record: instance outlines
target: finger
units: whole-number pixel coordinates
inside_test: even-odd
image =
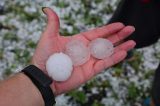
[[[95,63],[94,70],[95,75],[99,73],[106,68],[108,68],[118,63],[124,59],[125,59],[126,55],[127,57],[127,52],[125,51],[120,51],[118,52],[117,52],[110,57],[107,58],[103,60],[100,60]]]
[[[116,22],[118,23],[113,23],[102,27],[96,28],[92,30],[85,32],[80,33],[80,35],[81,35],[85,36],[88,40],[92,40],[96,38],[102,37],[106,37],[119,31],[124,28],[124,25],[122,23]]]
[[[46,14],[47,18],[47,25],[46,29],[44,33],[48,35],[52,36],[55,35],[53,36],[58,36],[59,30],[59,25],[60,27],[59,20],[59,19],[57,15],[52,9],[45,7],[42,9],[45,14]]]
[[[114,44],[124,39],[130,35],[135,31],[135,28],[132,26],[127,26],[124,28],[119,32],[107,38],[109,40]]]
[[[134,48],[136,44],[133,40],[128,40],[130,41],[127,41],[121,44],[116,47],[115,46],[114,53],[124,50],[124,51],[128,51]]]

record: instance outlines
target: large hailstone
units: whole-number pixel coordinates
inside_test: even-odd
[[[83,64],[89,60],[90,56],[90,52],[88,48],[82,41],[78,40],[73,40],[71,41],[66,45],[65,52],[68,56],[69,55],[72,60],[74,66],[78,66]]]
[[[49,75],[53,80],[58,81],[66,81],[71,75],[73,69],[72,65],[72,61],[69,56],[63,53],[56,53],[52,55],[51,55],[47,61],[46,64],[46,69]]]
[[[114,51],[114,49],[113,45],[109,40],[102,38],[98,38],[92,41],[91,42],[89,45],[90,51],[92,56],[98,59],[103,59],[112,55]]]

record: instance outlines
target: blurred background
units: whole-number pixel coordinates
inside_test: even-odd
[[[55,10],[60,18],[61,30],[61,34],[65,36],[70,36],[74,34],[79,33],[83,31],[107,24],[116,9],[118,4],[121,0],[50,0],[46,1],[42,0],[1,0],[0,3],[0,80],[4,79],[9,76],[19,71],[30,62],[31,58],[36,47],[37,42],[46,24],[46,16],[42,13],[41,8],[45,6],[49,7]],[[80,88],[63,95],[56,98],[57,103],[56,106],[144,106],[147,99],[151,97],[151,89],[153,78],[154,72],[158,65],[160,57],[160,42],[158,42],[150,46],[144,48],[138,49],[132,51],[133,55],[130,59],[124,61],[114,67],[106,70],[85,84]]]

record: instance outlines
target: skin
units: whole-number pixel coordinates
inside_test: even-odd
[[[44,8],[43,11],[46,14],[48,22],[47,26],[40,39],[32,59],[32,64],[36,65],[38,67],[42,70],[47,74],[45,64],[50,55],[54,54],[52,53],[60,52],[64,50],[66,44],[70,41],[76,39],[81,40],[87,46],[90,42],[91,41],[97,38],[105,38],[109,40],[113,43],[115,47],[114,54],[110,57],[103,60],[99,60],[91,56],[89,61],[88,61],[84,64],[80,66],[75,67],[71,76],[67,81],[61,82],[52,81],[51,87],[55,95],[58,95],[69,91],[78,87],[82,84],[86,82],[99,73],[103,70],[112,66],[116,64],[125,59],[126,55],[127,55],[127,51],[131,50],[137,44],[132,40],[130,40],[122,43],[122,41],[132,33],[136,30],[133,26],[126,26],[119,22],[110,24],[102,27],[97,28],[71,36],[67,37],[60,35],[59,30],[60,25],[59,23],[59,19],[57,15],[54,11],[49,8]]]
[[[81,40],[86,46],[93,40],[100,37],[105,38],[109,40],[113,43],[115,47],[114,54],[110,57],[103,60],[99,60],[92,57],[90,57],[90,60],[84,64],[80,66],[74,67],[74,69],[72,75],[67,81],[63,82],[59,82],[53,81],[54,82],[50,85],[55,95],[59,95],[59,94],[67,92],[78,87],[99,73],[103,70],[112,66],[118,63],[123,60],[126,56],[127,55],[127,51],[131,49],[135,46],[135,42],[131,40],[122,43],[126,37],[130,35],[135,30],[133,26],[125,26],[121,23],[115,23],[111,24],[85,32],[68,37],[65,37],[59,34],[59,21],[58,17],[54,11],[48,8],[44,8],[43,10],[44,12],[47,16],[48,22],[47,26],[40,39],[32,59],[32,64],[35,65],[40,68],[43,72],[47,74],[46,67],[45,69],[45,64],[49,56],[53,54],[54,53],[63,51],[65,47],[66,43],[70,42],[71,40],[76,39]],[[33,83],[26,75],[21,72],[17,74],[12,76],[12,77],[0,82],[0,106],[44,106],[44,101],[40,92],[36,86]]]

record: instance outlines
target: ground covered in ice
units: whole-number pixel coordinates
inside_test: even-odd
[[[46,1],[42,0],[33,0],[35,1],[27,0],[1,0],[0,3],[0,79],[3,79],[8,76],[18,71],[23,67],[28,64],[34,51],[37,42],[44,27],[46,23],[46,19],[41,10],[41,6],[49,6],[57,12],[60,17],[61,23],[61,33],[65,36],[75,34],[88,29],[91,29],[97,26],[101,26],[107,23],[115,9],[118,1],[116,0],[50,0]],[[115,106],[141,106],[146,99],[150,97],[150,93],[151,87],[154,71],[158,65],[160,57],[160,42],[157,43],[149,47],[137,50],[134,50],[134,57],[128,61],[124,61],[123,63],[119,64],[112,68],[105,71],[78,89],[56,98],[57,102],[56,106]]]

